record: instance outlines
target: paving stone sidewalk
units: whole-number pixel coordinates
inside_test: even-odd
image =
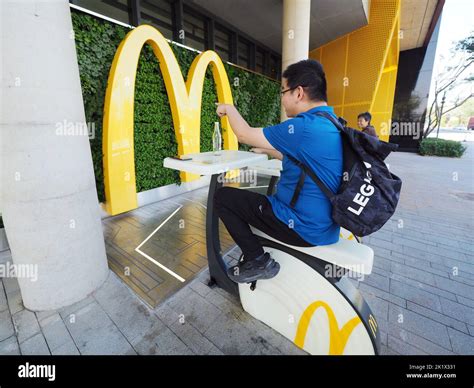
[[[388,161],[392,170],[403,179],[403,189],[399,207],[394,217],[378,232],[363,241],[375,250],[374,272],[361,282],[353,281],[368,302],[378,320],[382,335],[382,354],[474,354],[474,244],[471,236],[474,223],[473,143],[469,143],[468,153],[461,159],[426,157],[405,153],[397,153],[390,156]],[[245,313],[236,299],[220,289],[211,289],[206,286],[208,274],[206,269],[186,286],[153,309],[149,308],[112,271],[103,286],[87,298],[71,306],[55,311],[35,313],[24,308],[16,279],[2,278],[0,293],[0,354],[305,354],[282,336]],[[0,262],[9,259],[7,251],[0,253]],[[230,253],[233,258],[238,257],[239,248]]]

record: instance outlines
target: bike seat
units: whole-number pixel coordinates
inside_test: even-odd
[[[373,250],[369,247],[359,243],[357,241],[340,238],[338,242],[333,244],[321,246],[305,247],[295,246],[284,243],[269,236],[251,225],[251,229],[254,234],[274,242],[304,253],[327,262],[350,270],[357,273],[361,273],[367,275],[371,273],[372,269],[374,254]]]

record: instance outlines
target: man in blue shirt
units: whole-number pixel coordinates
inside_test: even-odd
[[[276,194],[269,196],[236,188],[223,187],[216,191],[214,202],[217,212],[231,235],[243,252],[243,257],[236,266],[229,268],[228,273],[230,278],[239,283],[246,283],[261,279],[268,279],[276,276],[279,271],[279,264],[264,251],[256,236],[251,232],[250,225],[287,244],[298,246],[328,245],[337,242],[339,238],[339,226],[331,219],[331,205],[328,199],[311,178],[307,176],[295,206],[291,208],[290,203],[300,176],[300,168],[289,159],[288,154],[311,168],[317,175],[334,193],[338,192],[342,177],[342,142],[338,129],[327,119],[313,114],[319,111],[327,112],[334,115],[333,108],[327,105],[326,84],[325,74],[320,63],[313,60],[303,60],[289,66],[282,74],[282,103],[289,119],[279,124],[264,128],[251,128],[232,104],[219,104],[216,111],[219,116],[227,115],[231,126],[239,141],[252,146],[254,152],[265,153],[282,160],[282,171]]]

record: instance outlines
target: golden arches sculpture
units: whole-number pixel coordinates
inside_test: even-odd
[[[151,46],[160,66],[169,100],[179,155],[200,152],[200,128],[203,85],[207,68],[211,64],[212,74],[216,85],[218,102],[232,104],[233,100],[229,81],[223,64],[218,54],[213,51],[206,51],[198,55],[192,63],[185,82],[176,58],[168,42],[156,28],[148,25],[142,25],[129,32],[120,44],[115,54],[109,75],[104,107],[103,132],[103,156],[106,209],[109,214],[114,215],[137,208],[137,201],[134,151],[134,103],[136,71],[141,50],[145,43]],[[226,116],[220,119],[223,131],[223,149],[238,150],[238,142]],[[198,178],[198,175],[182,172],[181,177],[182,182],[189,182]]]

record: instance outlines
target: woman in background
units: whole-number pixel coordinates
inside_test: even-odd
[[[365,112],[358,115],[358,127],[365,133],[372,136],[378,137],[375,129],[370,123],[372,117],[370,113],[369,112]]]

